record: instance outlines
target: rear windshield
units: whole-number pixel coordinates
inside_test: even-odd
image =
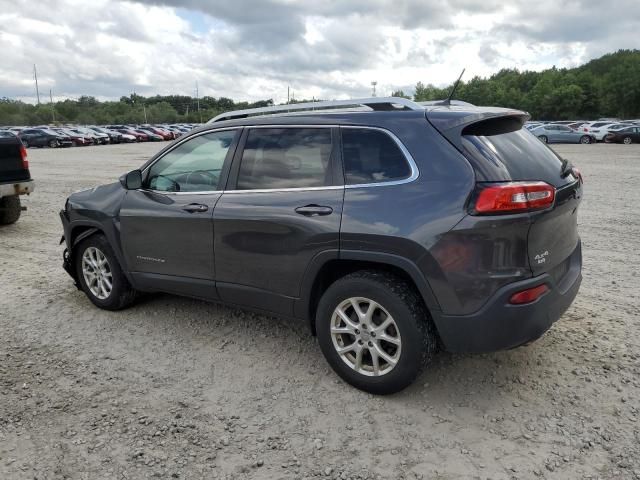
[[[524,128],[513,131],[491,135],[481,135],[482,131],[475,129],[469,134],[463,131],[462,144],[467,156],[475,168],[479,181],[521,181],[525,180],[538,181],[544,181],[558,187],[573,181],[571,175],[563,179],[561,175],[562,159],[549,147]]]

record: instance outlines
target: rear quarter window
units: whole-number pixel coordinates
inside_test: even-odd
[[[345,180],[346,185],[371,184],[406,179],[411,176],[411,168],[406,157],[398,145],[390,135],[383,131],[363,128],[341,128],[343,157]]]

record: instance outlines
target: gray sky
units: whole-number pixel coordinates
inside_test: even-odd
[[[56,0],[0,0],[0,95],[32,101],[35,97],[32,67],[36,62],[41,93],[52,89],[57,100],[91,94],[102,99],[117,98],[135,91],[140,94],[195,94],[195,84],[198,80],[200,95],[225,96],[235,100],[284,99],[289,85],[297,98],[342,98],[370,96],[372,81],[377,81],[379,95],[401,88],[410,93],[418,80],[439,85],[451,83],[466,66],[466,80],[475,75],[486,76],[504,67],[538,70],[552,66],[571,67],[620,48],[640,48],[640,0],[350,0],[225,0],[144,0],[139,2]]]

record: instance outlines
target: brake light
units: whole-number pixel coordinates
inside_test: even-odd
[[[512,304],[518,305],[523,304],[530,303],[536,300],[549,290],[546,284],[543,284],[538,286],[521,291],[516,293],[512,295],[509,301]]]
[[[22,166],[24,170],[30,169],[29,168],[29,163],[27,159],[27,151],[24,145],[20,145],[20,154],[22,162]]]
[[[481,187],[475,203],[475,213],[481,214],[504,213],[515,213],[548,208],[553,204],[555,197],[555,188],[547,183],[541,182],[512,182]]]

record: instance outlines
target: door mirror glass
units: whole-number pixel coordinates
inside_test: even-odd
[[[133,190],[141,188],[142,184],[142,174],[140,170],[134,170],[124,175],[119,179],[124,188],[129,190]]]

